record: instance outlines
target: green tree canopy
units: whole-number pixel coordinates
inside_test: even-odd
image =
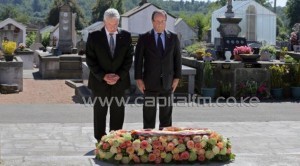
[[[1,10],[0,11],[0,20],[4,20],[8,18],[11,18],[19,22],[24,23],[28,23],[30,21],[30,17],[28,15],[24,14],[23,15],[21,11],[19,11],[19,8],[15,8],[12,4],[9,4],[5,5],[0,5]]]
[[[97,0],[96,5],[93,7],[92,12],[92,17],[91,22],[93,23],[99,21],[103,21],[104,12],[108,9],[111,8],[115,8],[121,15],[124,11],[123,6],[123,4],[122,0]]]
[[[54,0],[52,7],[53,8],[51,8],[46,21],[47,23],[47,24],[55,26],[56,25],[59,23],[59,15],[60,7],[64,4],[64,0]],[[69,3],[71,7],[71,10],[72,12],[77,14],[76,17],[75,23],[76,29],[83,29],[86,24],[83,13],[77,3],[76,0],[68,0],[67,4],[68,3]]]
[[[286,12],[287,16],[290,20],[289,27],[291,28],[293,27],[295,23],[300,23],[300,16],[299,12],[300,6],[300,1],[298,0],[289,0],[287,1]]]

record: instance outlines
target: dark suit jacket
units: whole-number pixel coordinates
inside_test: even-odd
[[[109,88],[113,87],[115,93],[119,92],[124,93],[124,90],[130,87],[130,83],[129,70],[132,64],[132,60],[133,52],[132,42],[130,33],[124,30],[118,29],[118,33],[116,36],[116,45],[113,58],[110,52],[109,46],[106,33],[105,28],[102,28],[101,31],[96,31],[89,34],[86,46],[86,61],[90,71],[88,87],[93,91],[94,95],[107,95],[106,92],[109,92]],[[103,80],[104,76],[109,73],[115,73],[121,77],[115,85],[109,85]]]
[[[181,59],[180,44],[177,35],[169,31],[165,31],[165,49],[163,57],[159,54],[159,50],[157,49],[154,34],[154,29],[148,32],[139,36],[138,42],[136,47],[135,58],[135,79],[143,79],[145,86],[146,90],[153,91],[159,91],[161,86],[161,78],[162,76],[163,90],[170,90],[172,85],[173,79],[177,78],[181,78]]]

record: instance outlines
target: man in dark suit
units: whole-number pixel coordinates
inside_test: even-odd
[[[124,30],[118,28],[120,16],[117,10],[110,8],[104,12],[104,26],[100,31],[96,31],[89,34],[86,46],[86,60],[90,70],[88,86],[92,91],[94,99],[97,99],[94,105],[94,136],[99,141],[102,136],[106,134],[105,130],[106,126],[106,118],[108,107],[110,111],[110,130],[115,130],[122,129],[124,118],[124,103],[120,103],[116,100],[121,100],[124,96],[125,90],[130,87],[130,82],[129,71],[132,64],[133,52],[132,42],[130,33]],[[105,104],[105,100],[109,101]]]
[[[135,57],[135,78],[139,89],[144,95],[143,118],[144,128],[155,128],[156,108],[158,101],[159,105],[159,129],[173,125],[172,124],[172,94],[175,90],[181,77],[181,59],[180,44],[177,35],[165,29],[166,27],[167,15],[165,11],[161,10],[155,10],[152,15],[152,19],[153,29],[144,34],[140,35],[136,48]]]

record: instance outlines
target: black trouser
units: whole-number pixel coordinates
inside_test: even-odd
[[[171,90],[151,91],[147,91],[146,89],[144,96],[143,117],[143,124],[144,124],[143,128],[146,129],[151,128],[151,129],[155,128],[156,115],[157,103],[159,103],[159,129],[163,129],[161,128],[166,127],[172,126],[172,102],[173,104],[172,96],[172,92]]]
[[[105,128],[106,130],[106,119],[107,113],[109,108],[110,112],[109,131],[122,129],[123,124],[124,120],[124,112],[125,108],[124,104],[126,103],[120,102],[118,104],[117,100],[120,101],[123,97],[124,99],[124,94],[120,94],[116,95],[106,95],[108,96],[101,95],[95,96],[93,97],[97,97],[96,104],[95,102],[94,109],[94,135],[97,140],[100,140],[103,135],[106,135]],[[109,102],[112,101],[110,107],[108,103],[100,102],[100,99],[105,100],[106,97]]]

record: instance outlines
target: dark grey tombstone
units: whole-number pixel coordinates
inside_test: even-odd
[[[73,44],[72,39],[72,14],[70,5],[67,3],[65,3],[62,7],[61,5],[59,16],[59,37],[58,48],[62,53],[63,54],[70,54],[72,51]]]

